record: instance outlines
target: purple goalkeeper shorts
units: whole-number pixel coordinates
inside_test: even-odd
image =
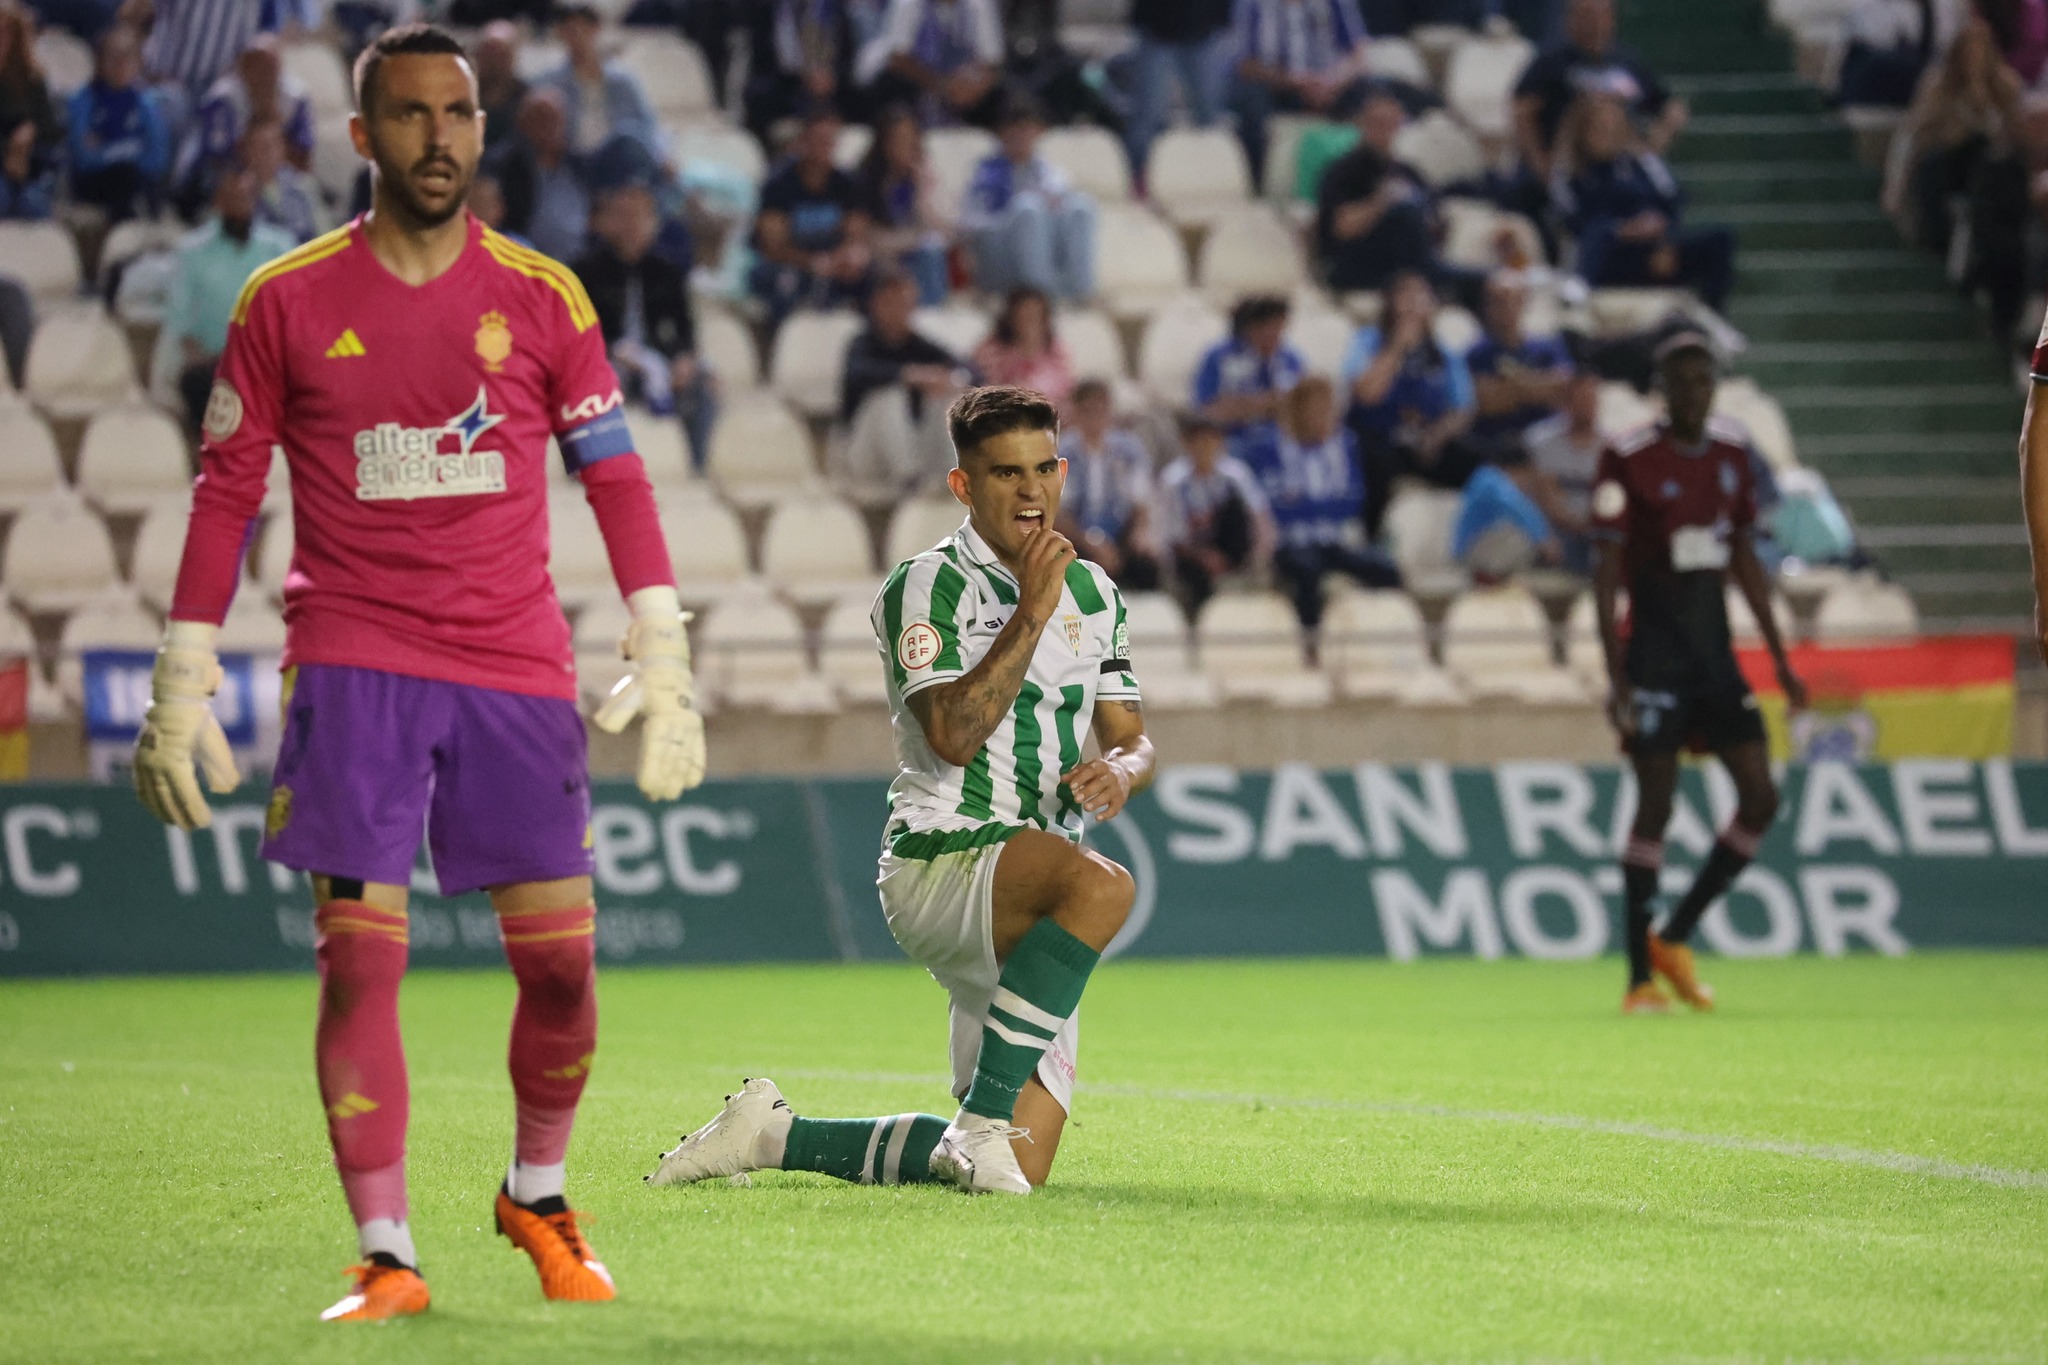
[[[288,682],[283,731],[262,856],[285,866],[319,875],[406,886],[424,830],[442,893],[447,896],[505,884],[588,876],[594,870],[589,840],[591,812],[585,731],[575,703],[365,669],[307,664]]]

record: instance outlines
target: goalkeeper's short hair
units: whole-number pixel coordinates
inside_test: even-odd
[[[358,113],[370,114],[378,70],[385,58],[410,55],[451,55],[468,60],[468,54],[458,39],[445,29],[430,23],[418,23],[387,29],[363,49],[356,60],[353,71],[353,90]]]

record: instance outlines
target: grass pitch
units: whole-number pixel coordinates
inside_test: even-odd
[[[743,1075],[774,1075],[800,1111],[831,1117],[946,1109],[941,993],[912,968],[891,967],[612,972],[603,977],[604,1044],[571,1157],[571,1192],[622,1289],[613,1306],[546,1305],[526,1261],[490,1232],[488,1206],[510,1145],[511,1103],[501,1061],[513,986],[504,974],[417,974],[403,995],[413,1080],[413,1222],[436,1306],[421,1319],[372,1328],[319,1325],[354,1245],[328,1159],[311,1069],[313,982],[301,977],[0,985],[0,1360],[101,1362],[129,1359],[822,1362],[1837,1359],[2048,1360],[2048,954],[1709,963],[1726,1005],[1713,1018],[1621,1019],[1616,963],[1111,963],[1083,1009],[1083,1089],[1052,1188],[1028,1200],[969,1199],[942,1188],[859,1189],[812,1176],[758,1175],[753,1186],[646,1190],[639,1177]]]

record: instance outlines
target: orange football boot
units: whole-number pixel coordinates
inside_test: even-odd
[[[412,1268],[369,1260],[345,1272],[356,1280],[355,1290],[321,1314],[322,1321],[374,1321],[423,1313],[430,1305],[429,1291],[422,1277]]]
[[[1680,998],[1697,1011],[1713,1010],[1715,998],[1711,986],[1699,981],[1695,971],[1694,957],[1690,945],[1669,943],[1652,932],[1648,939],[1651,964],[1655,973],[1665,979]]]
[[[1624,1014],[1635,1014],[1668,1013],[1671,1009],[1671,1001],[1653,981],[1632,987],[1625,995],[1622,1007]]]
[[[597,1260],[579,1229],[576,1214],[559,1198],[539,1202],[561,1206],[546,1213],[516,1203],[502,1187],[495,1200],[496,1229],[534,1261],[546,1299],[574,1301],[608,1301],[615,1298],[615,1287],[606,1267]]]

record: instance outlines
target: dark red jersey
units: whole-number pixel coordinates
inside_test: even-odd
[[[1710,419],[1703,441],[1693,448],[1679,444],[1661,421],[1617,439],[1602,453],[1592,499],[1594,535],[1620,542],[1630,603],[1629,673],[1639,685],[1685,690],[1719,685],[1736,674],[1725,604],[1725,584],[1733,541],[1753,527],[1758,509],[1748,436],[1739,425]]]

